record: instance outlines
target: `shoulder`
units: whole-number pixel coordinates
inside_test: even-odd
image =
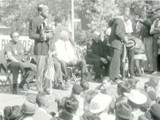
[[[115,21],[116,23],[120,25],[124,24],[124,20],[121,18],[117,18]]]
[[[11,48],[13,45],[13,43],[11,41],[5,45],[4,49],[5,51],[11,49]]]
[[[43,19],[39,16],[37,16],[33,17],[30,21],[30,23],[34,23],[37,24],[41,22],[42,20]]]

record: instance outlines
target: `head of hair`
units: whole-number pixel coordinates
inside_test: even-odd
[[[16,31],[14,31],[10,33],[10,37],[12,38],[13,34],[17,33],[20,34]]]
[[[125,82],[122,82],[118,84],[117,88],[118,92],[117,90],[118,94],[123,95],[123,93],[127,93],[125,92],[129,93],[131,89],[130,90],[130,85],[129,84]]]
[[[36,102],[40,108],[41,107],[46,106],[47,100],[46,102],[47,93],[45,92],[39,92],[37,96],[36,97]]]
[[[41,12],[42,11],[44,6],[46,5],[42,4],[39,4],[37,8],[38,12]]]
[[[91,100],[92,100],[94,96],[98,94],[98,91],[96,90],[91,90],[87,92],[85,97],[85,101],[89,104]]]
[[[77,99],[73,96],[69,97],[71,98],[66,99],[65,104],[65,108],[67,112],[71,113],[75,113],[77,111],[79,104]]]
[[[80,84],[84,91],[88,90],[89,88],[89,83],[86,81],[81,81],[81,83]]]
[[[61,23],[62,23],[62,18],[60,16],[56,16],[54,20],[56,24]]]

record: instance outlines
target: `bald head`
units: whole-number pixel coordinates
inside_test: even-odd
[[[47,5],[41,4],[37,6],[39,7],[37,9],[39,13],[42,17],[47,18],[49,15],[49,9]]]

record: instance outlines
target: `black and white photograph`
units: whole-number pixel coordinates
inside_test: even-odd
[[[160,0],[0,0],[0,120],[160,120]]]

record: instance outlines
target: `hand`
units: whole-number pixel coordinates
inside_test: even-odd
[[[46,34],[43,32],[45,31],[43,31],[40,36],[40,40],[42,41],[46,41],[47,39],[46,38]]]
[[[109,63],[108,62],[106,59],[101,57],[100,60],[105,64]]]
[[[107,58],[110,62],[111,61],[111,57],[109,56],[107,56]]]
[[[127,43],[128,42],[128,38],[129,37],[125,36],[124,41],[124,43]]]
[[[53,38],[53,32],[48,32],[50,33],[45,33],[46,39],[50,39]]]

